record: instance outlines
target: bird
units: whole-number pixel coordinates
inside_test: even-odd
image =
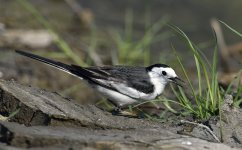
[[[146,101],[152,100],[156,98],[161,95],[164,90],[167,83],[172,82],[178,85],[178,86],[182,86],[183,80],[178,77],[174,70],[168,65],[159,63],[151,65],[147,67],[137,66],[124,66],[120,65],[106,66],[99,66],[83,67],[76,65],[70,64],[72,65],[65,64],[61,62],[42,57],[28,52],[19,50],[14,51],[19,54],[33,59],[41,62],[58,69],[68,73],[82,80],[84,80],[93,88],[107,98],[107,100],[114,104],[116,114],[122,111],[122,109],[126,108],[130,105],[137,104]]]

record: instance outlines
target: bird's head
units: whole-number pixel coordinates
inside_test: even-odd
[[[157,77],[162,79],[165,83],[172,82],[180,86],[183,86],[184,81],[179,78],[176,74],[174,70],[175,69],[173,69],[167,65],[163,64],[156,64],[152,65],[146,68],[151,77]]]

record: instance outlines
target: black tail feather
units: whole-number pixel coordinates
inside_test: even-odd
[[[104,76],[103,71],[101,76],[96,72],[100,72],[98,71],[95,72],[93,69],[84,68],[80,66],[73,65],[69,65],[56,61],[45,58],[37,55],[22,51],[18,50],[16,50],[16,53],[33,59],[39,61],[56,68],[66,72],[79,78],[84,79],[88,82],[94,84],[98,85],[102,87],[104,87],[108,89],[113,90],[118,92],[116,89],[109,86],[105,84],[100,83],[97,79],[102,79],[106,80],[107,78],[107,76]]]
[[[70,71],[71,67],[72,66],[63,63],[51,60],[37,55],[22,51],[18,50],[15,51],[15,52],[21,55],[31,58],[44,63],[53,67],[57,68],[66,72],[71,73]]]
[[[95,82],[91,79],[94,77],[95,78],[92,72],[88,71],[87,69],[83,68],[80,66],[73,65],[69,65],[56,61],[45,58],[34,54],[18,50],[16,50],[16,53],[33,59],[39,61],[56,68],[66,72],[70,74],[80,78],[85,79],[90,82]]]

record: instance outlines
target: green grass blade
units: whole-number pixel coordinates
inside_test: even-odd
[[[198,60],[196,56],[194,55],[195,62],[197,71],[198,79],[198,84],[199,88],[198,86],[199,93],[199,97],[203,96],[202,95],[202,86],[201,73],[200,65]]]
[[[229,29],[234,33],[239,36],[242,37],[242,34],[233,28],[229,26],[229,25],[224,22],[220,20],[218,20],[219,22],[223,24],[223,25]]]

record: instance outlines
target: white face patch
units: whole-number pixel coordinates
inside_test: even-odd
[[[165,68],[161,67],[155,67],[150,71],[152,71],[154,75],[153,75],[154,77],[156,73],[158,77],[159,76],[162,77],[168,81],[169,81],[169,77],[170,78],[178,77],[177,76],[175,72],[172,68],[168,67]]]
[[[172,78],[177,77],[176,73],[175,72],[172,68],[163,68],[162,70],[167,72],[167,76],[168,78]]]

